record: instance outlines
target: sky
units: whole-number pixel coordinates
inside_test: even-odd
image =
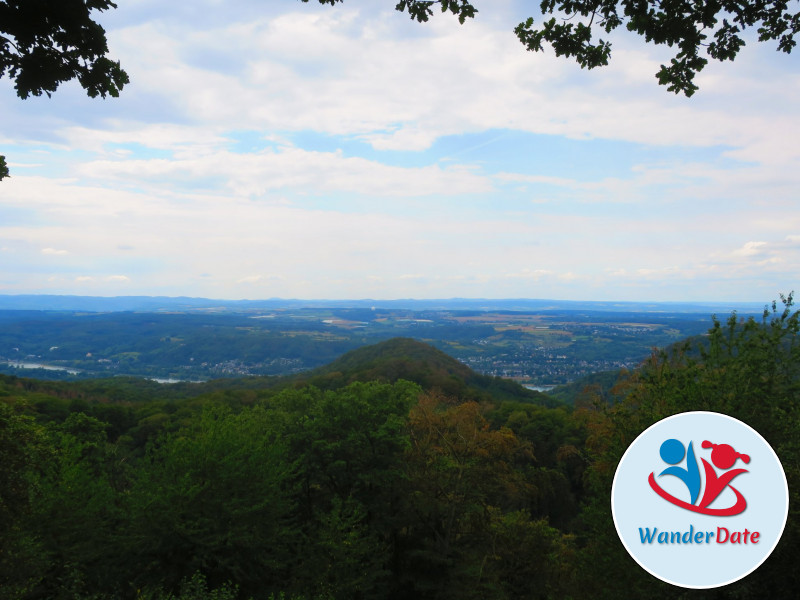
[[[18,99],[8,78],[0,80],[0,154],[6,155],[13,177],[0,182],[0,294],[157,295],[220,298],[545,298],[571,300],[768,302],[795,289],[800,269],[800,69],[797,56],[777,52],[774,43],[749,42],[735,62],[713,62],[696,78],[701,90],[689,99],[658,86],[654,74],[672,55],[625,31],[613,34],[611,65],[589,71],[553,53],[527,53],[512,31],[538,4],[509,0],[476,1],[478,17],[461,25],[453,16],[439,14],[423,25],[394,10],[395,0],[348,0],[334,7],[291,0],[119,0],[117,9],[96,16],[108,33],[110,52],[132,78],[118,99],[89,99],[76,83],[65,84],[51,97]]]

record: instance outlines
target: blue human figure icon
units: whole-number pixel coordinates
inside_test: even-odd
[[[669,475],[676,476],[684,482],[688,489],[690,494],[690,503],[694,505],[699,495],[701,486],[700,472],[694,452],[692,443],[690,442],[687,451],[684,447],[683,443],[676,439],[668,439],[663,442],[660,448],[660,456],[667,463],[674,466],[669,467],[661,472],[658,476]],[[686,454],[686,468],[675,466],[682,461]]]

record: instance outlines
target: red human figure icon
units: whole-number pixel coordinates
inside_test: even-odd
[[[706,478],[705,491],[699,506],[704,508],[711,504],[736,476],[749,471],[745,469],[735,469],[726,472],[719,476],[714,469],[705,459],[701,459],[704,467]],[[702,442],[702,449],[712,448],[711,459],[714,465],[720,469],[728,469],[734,465],[737,459],[741,459],[745,464],[749,464],[751,458],[746,454],[738,453],[729,444],[714,444],[707,440]],[[746,501],[739,491],[731,485],[731,490],[736,494],[737,502],[730,510],[735,511],[728,514],[738,514],[746,508]]]

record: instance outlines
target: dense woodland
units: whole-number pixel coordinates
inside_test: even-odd
[[[794,598],[800,588],[798,510],[800,471],[800,316],[789,297],[759,318],[716,320],[706,336],[656,352],[636,370],[619,374],[614,387],[589,385],[568,405],[502,380],[478,375],[433,348],[409,339],[391,340],[350,353],[328,366],[303,376],[167,386],[130,379],[77,382],[47,382],[0,375],[0,597],[27,599],[341,599],[378,598],[410,599],[615,598]],[[790,515],[783,538],[771,557],[746,579],[716,590],[685,590],[665,584],[644,572],[628,556],[614,531],[609,502],[613,473],[626,446],[644,429],[665,416],[688,410],[718,411],[739,418],[761,432],[780,456],[790,485]]]

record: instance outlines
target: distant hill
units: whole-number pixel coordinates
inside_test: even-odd
[[[446,395],[465,400],[488,401],[513,401],[555,406],[562,403],[543,393],[526,388],[512,380],[479,374],[454,358],[430,345],[411,338],[397,337],[350,351],[327,365],[296,375],[272,377],[250,377],[242,379],[224,379],[212,380],[202,384],[174,384],[176,388],[188,391],[194,395],[208,391],[247,389],[252,390],[279,390],[289,387],[300,387],[312,385],[321,389],[338,389],[354,382],[380,381],[392,383],[400,379],[415,382],[427,391],[437,390]]]
[[[415,382],[428,391],[438,390],[444,394],[464,400],[489,401],[514,401],[553,406],[561,403],[542,393],[528,389],[511,380],[478,374],[462,363],[430,345],[408,338],[393,338],[389,340],[352,350],[325,366],[298,375],[215,379],[202,383],[160,384],[149,380],[125,377],[66,382],[44,381],[0,375],[0,381],[6,385],[65,398],[104,402],[112,401],[141,402],[156,399],[169,401],[197,397],[216,392],[236,393],[247,390],[279,391],[286,388],[313,385],[322,389],[337,389],[356,381],[375,381],[394,382],[400,379]]]
[[[295,299],[273,298],[257,300],[230,300],[187,297],[145,296],[129,296],[107,297],[33,294],[17,295],[0,294],[0,310],[84,311],[95,312],[141,311],[148,312],[248,312],[265,310],[311,308],[356,308],[370,310],[374,308],[420,310],[474,310],[479,312],[492,311],[534,311],[541,312],[556,311],[612,313],[623,312],[659,313],[664,312],[684,313],[725,314],[735,310],[743,314],[760,314],[765,305],[751,302],[624,302],[598,301],[577,301],[521,298],[515,299],[459,298],[435,299],[400,299],[386,300],[364,299]]]
[[[467,400],[510,400],[550,405],[558,404],[545,394],[524,387],[511,380],[479,374],[447,354],[428,344],[409,338],[392,338],[392,339],[350,351],[327,365],[292,378],[325,389],[339,388],[356,381],[367,381],[378,380],[392,382],[403,379],[415,382],[427,390],[438,390],[447,395]]]

